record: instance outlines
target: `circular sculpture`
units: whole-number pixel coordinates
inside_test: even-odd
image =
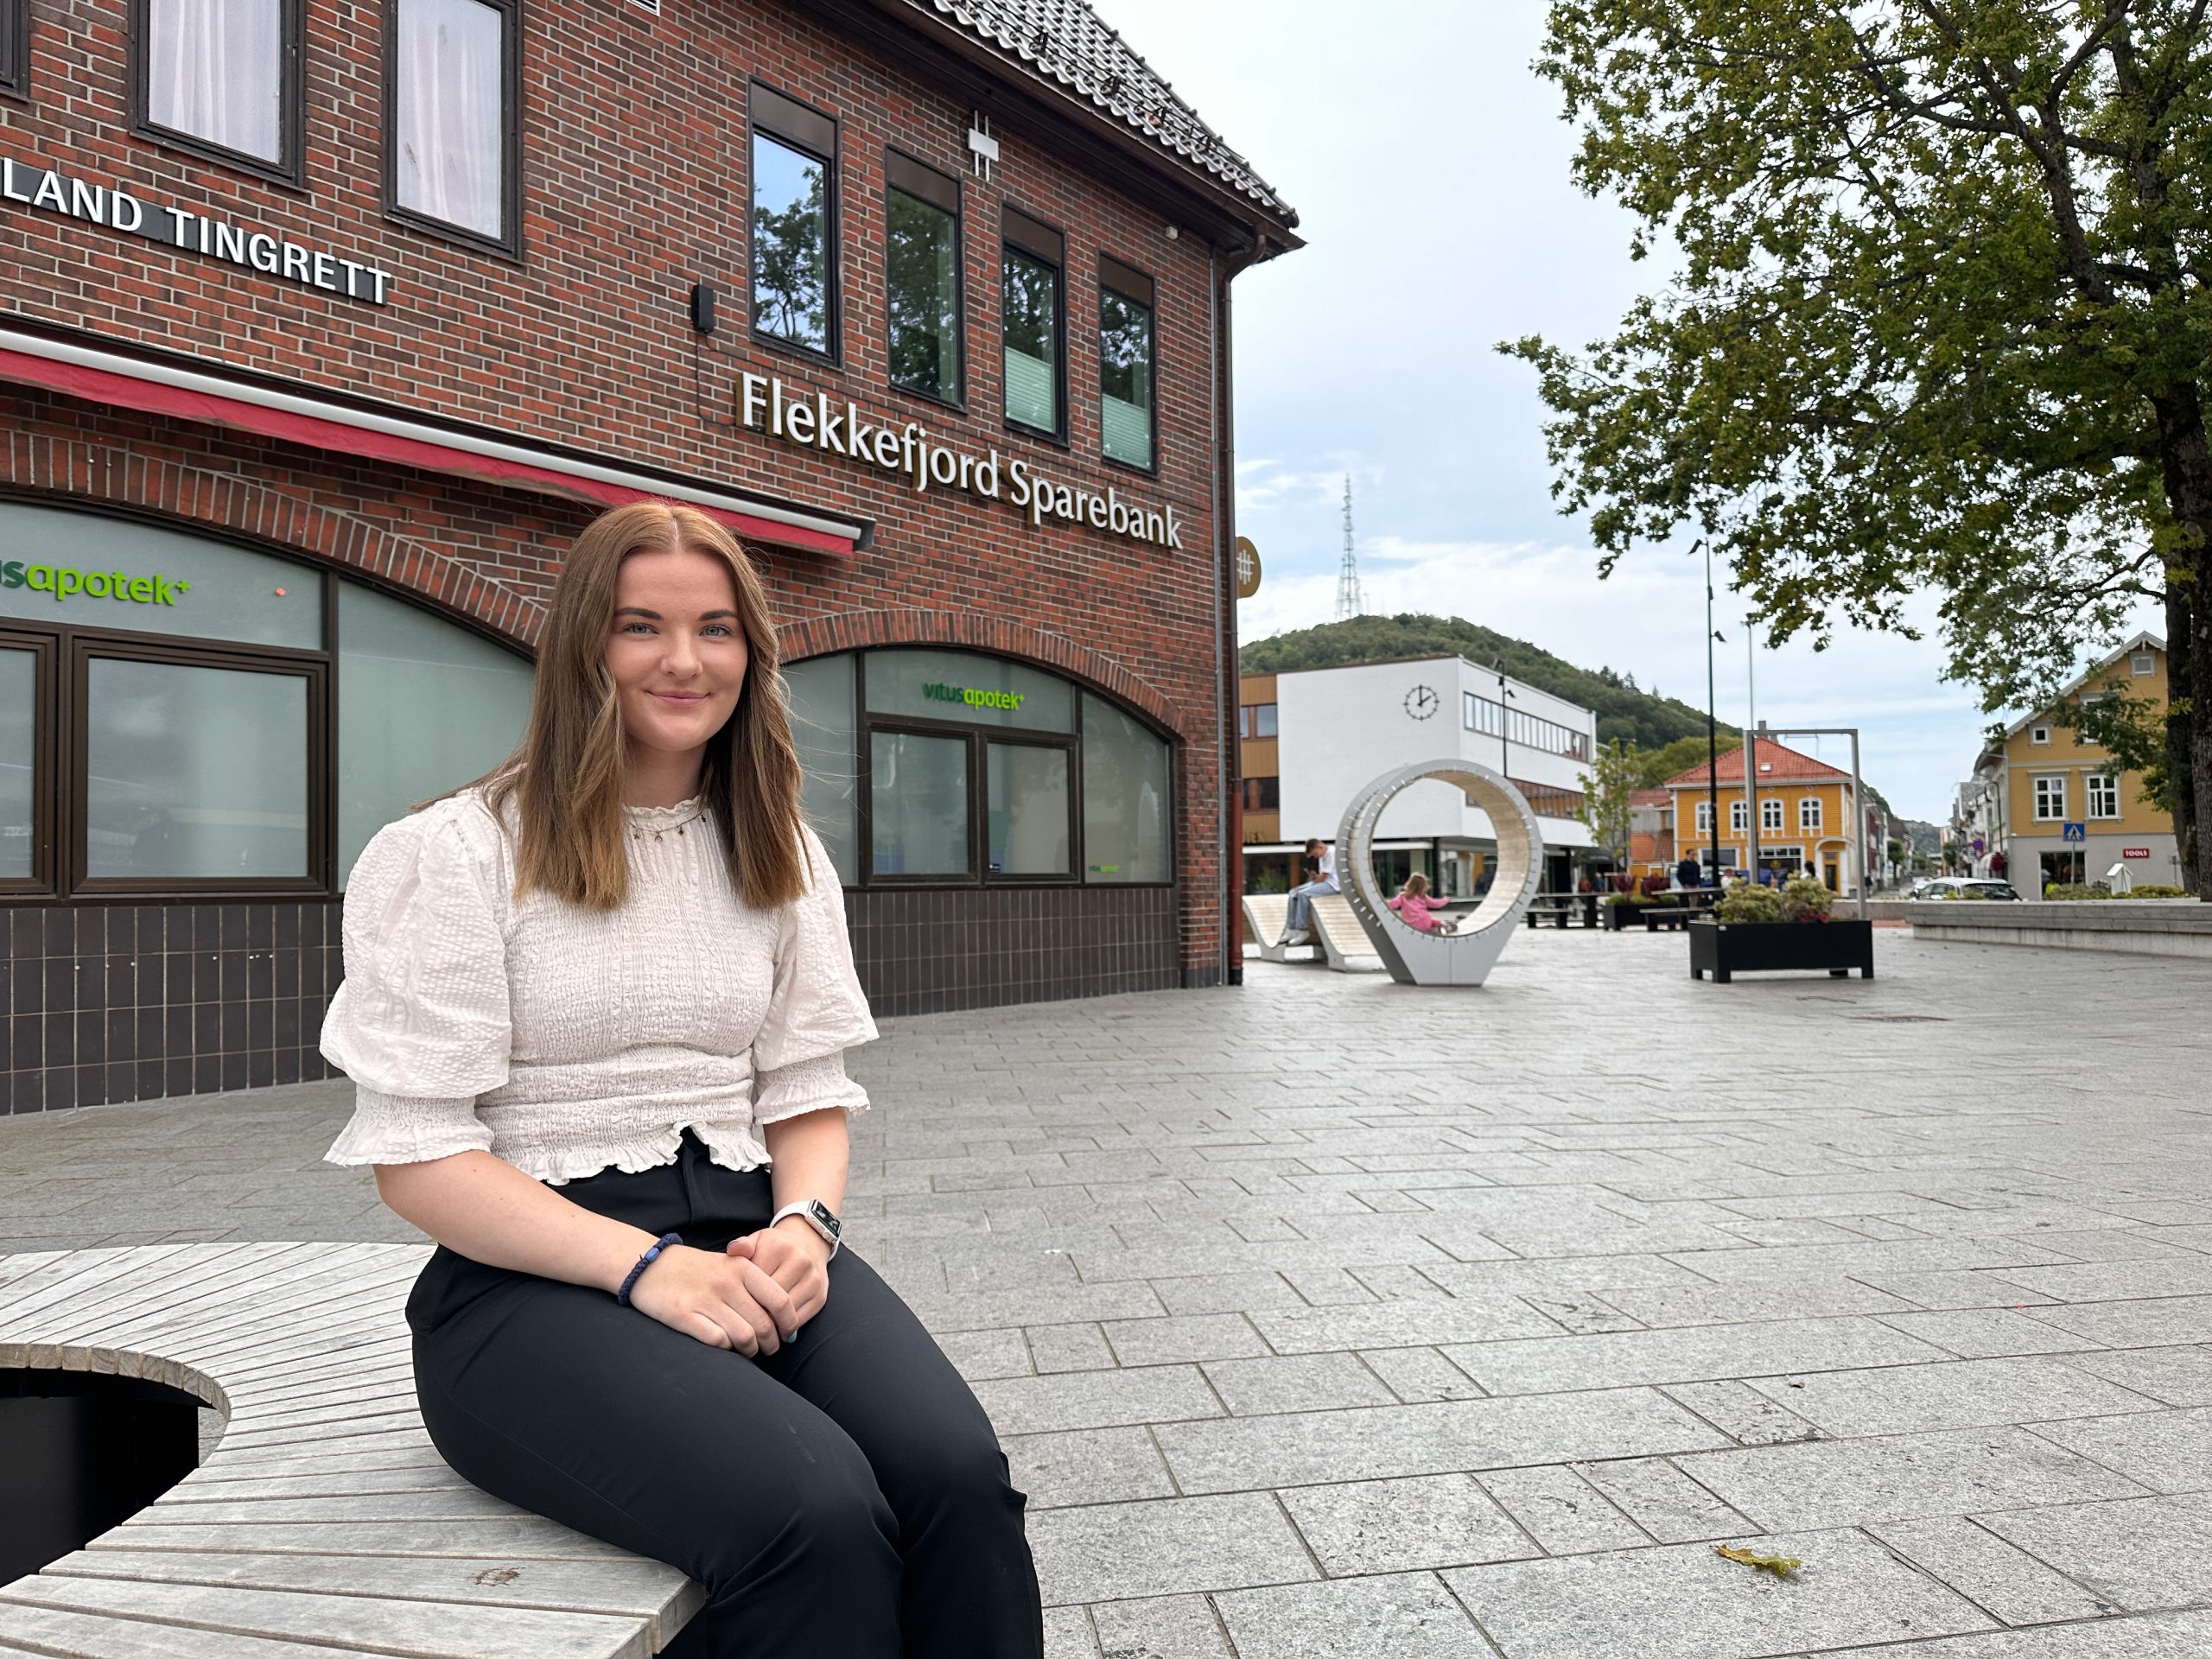
[[[1480,985],[1486,977],[1540,887],[1545,847],[1537,819],[1526,800],[1508,779],[1488,768],[1455,757],[1409,765],[1384,774],[1355,794],[1342,820],[1337,845],[1346,898],[1389,973],[1402,984]],[[1452,784],[1490,817],[1497,845],[1497,868],[1490,889],[1478,907],[1449,933],[1424,933],[1398,920],[1374,874],[1372,842],[1380,817],[1390,801],[1412,785],[1429,779]]]

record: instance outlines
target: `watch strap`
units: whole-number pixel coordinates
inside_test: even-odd
[[[820,1236],[831,1246],[830,1259],[834,1259],[841,1246],[841,1225],[834,1213],[817,1199],[804,1199],[787,1204],[775,1212],[769,1224],[772,1228],[785,1218],[795,1216],[800,1217]]]

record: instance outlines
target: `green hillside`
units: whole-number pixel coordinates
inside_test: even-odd
[[[1604,667],[1595,671],[1580,668],[1531,644],[1457,618],[1405,613],[1389,617],[1370,615],[1277,635],[1243,645],[1238,655],[1242,672],[1260,673],[1335,667],[1393,659],[1446,654],[1459,655],[1596,712],[1599,742],[1620,739],[1643,748],[1656,749],[1682,738],[1706,736],[1706,713],[1675,698],[1659,696],[1638,688],[1633,677]],[[1736,728],[1723,724],[1721,732],[1733,735]]]

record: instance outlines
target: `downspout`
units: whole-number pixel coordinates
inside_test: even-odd
[[[1220,746],[1220,922],[1224,982],[1233,987],[1243,984],[1242,928],[1241,757],[1236,727],[1238,699],[1235,601],[1228,591],[1232,578],[1235,532],[1233,350],[1229,283],[1257,260],[1265,242],[1255,237],[1254,248],[1223,264],[1217,248],[1209,249],[1211,351],[1209,355],[1211,435],[1216,457],[1214,625],[1217,721]]]

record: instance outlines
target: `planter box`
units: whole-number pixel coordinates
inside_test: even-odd
[[[1695,979],[1710,973],[1716,983],[1727,983],[1734,973],[1792,969],[1825,971],[1834,977],[1845,977],[1854,968],[1866,978],[1873,977],[1872,924],[1867,920],[1833,919],[1826,923],[1722,923],[1700,918],[1688,924],[1691,972]]]

